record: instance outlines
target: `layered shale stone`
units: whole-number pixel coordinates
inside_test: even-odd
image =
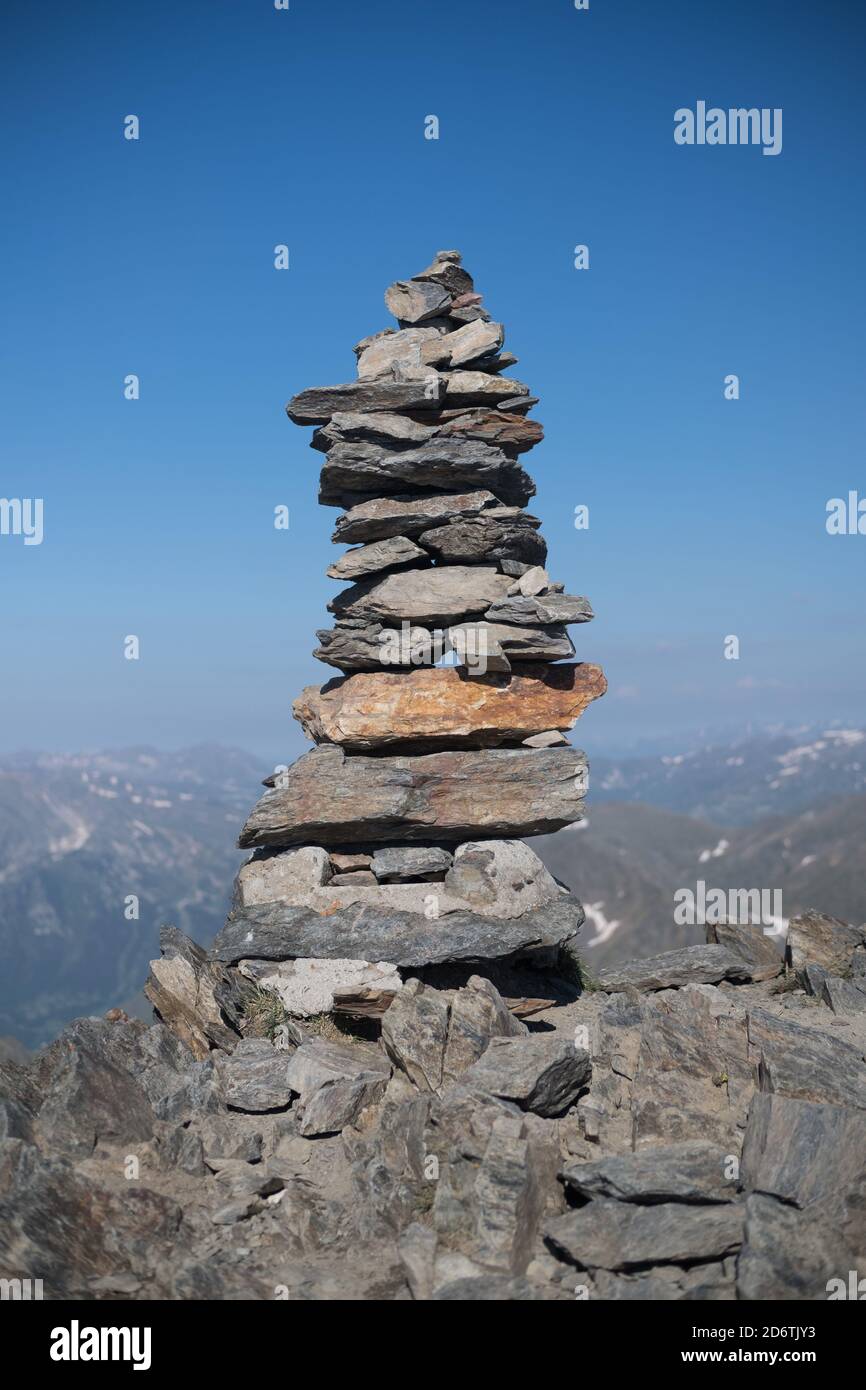
[[[808,964],[818,964],[831,975],[844,976],[850,969],[855,953],[859,951],[866,954],[866,927],[852,925],[817,912],[808,912],[789,920],[787,937],[786,958],[791,968],[801,976]]]
[[[380,1100],[392,1071],[382,1053],[374,1047],[358,1044],[348,1046],[316,1038],[304,1043],[292,1056],[287,1067],[288,1084],[299,1097],[297,1105],[300,1116],[300,1134],[307,1136],[337,1132],[354,1121],[363,1108]]]
[[[342,617],[389,623],[443,624],[456,623],[469,616],[482,614],[508,587],[509,579],[490,566],[448,566],[431,569],[412,569],[385,578],[362,581],[337,595],[328,605],[330,611]]]
[[[515,508],[496,508],[469,519],[444,525],[421,533],[418,543],[443,563],[453,564],[468,563],[488,563],[493,560],[511,559],[534,565],[544,564],[547,553],[546,543],[538,533],[539,520]]]
[[[440,334],[436,328],[422,328],[406,328],[398,332],[389,331],[379,336],[360,351],[357,364],[359,378],[366,379],[390,375],[395,365],[420,367],[425,360],[432,360],[422,356],[422,349],[430,340],[441,341],[449,335]],[[448,360],[447,353],[443,360]]]
[[[737,1195],[737,1182],[726,1175],[732,1168],[724,1147],[698,1140],[681,1143],[652,1145],[634,1153],[606,1156],[595,1162],[570,1164],[561,1173],[562,1180],[571,1191],[584,1198],[606,1197],[625,1202],[645,1203],[678,1202],[697,1204],[732,1201]]]
[[[338,744],[355,753],[407,743],[415,747],[440,745],[485,747],[518,742],[541,730],[570,730],[590,702],[605,692],[605,680],[600,668],[589,664],[527,665],[509,675],[470,676],[453,668],[359,674],[330,682],[322,687],[306,687],[294,704],[294,714],[311,740]]]
[[[258,1113],[287,1108],[291,1098],[287,1075],[287,1063],[285,1054],[277,1051],[266,1039],[250,1039],[240,1041],[233,1054],[222,1061],[220,1068],[225,1102],[232,1109]]]
[[[434,371],[421,380],[395,381],[388,379],[361,381],[308,389],[293,397],[286,408],[289,418],[296,424],[326,424],[336,412],[423,410],[435,409],[443,394],[443,384]]]
[[[150,962],[150,971],[143,991],[158,1014],[176,1037],[188,1046],[197,1061],[206,1058],[214,1045],[230,1049],[238,1038],[227,1025],[217,998],[222,976],[208,959],[205,951],[173,926],[163,926],[160,931],[161,959]]]
[[[327,424],[315,430],[310,442],[312,448],[325,452],[340,443],[370,443],[393,449],[408,448],[425,443],[436,433],[431,426],[419,423],[405,415],[385,411],[368,413],[347,411],[336,413]]]
[[[543,439],[543,427],[537,422],[518,415],[482,408],[466,410],[440,426],[438,430],[439,437],[465,438],[478,440],[501,447],[508,454],[518,454],[529,450]]]
[[[422,493],[488,489],[504,504],[523,507],[535,493],[535,485],[522,466],[497,446],[474,440],[464,441],[435,437],[412,449],[384,450],[381,445],[364,442],[335,444],[329,451],[320,475],[320,501],[325,505],[343,505],[342,496],[350,495],[363,502],[365,494],[371,497],[415,491]]]
[[[375,850],[371,864],[373,874],[379,883],[397,883],[409,880],[441,878],[452,865],[453,855],[449,851],[433,846],[399,846]]]
[[[325,916],[310,909],[271,903],[233,911],[215,941],[211,953],[216,960],[232,963],[245,959],[270,960],[292,960],[300,958],[387,960],[402,970],[461,961],[482,961],[508,958],[537,947],[564,948],[575,938],[585,918],[578,902],[564,895],[559,901],[514,919],[494,919],[471,912],[453,912],[439,918],[385,909],[380,905],[341,908]]]
[[[742,957],[748,967],[748,977],[755,982],[771,979],[780,973],[783,967],[782,957],[774,940],[765,935],[760,927],[730,923],[708,924],[706,931],[707,942],[722,946]]]
[[[449,644],[457,654],[460,665],[477,671],[482,664],[487,670],[492,667],[491,657],[501,650],[510,663],[556,661],[573,657],[576,651],[565,628],[557,626],[535,628],[472,622],[449,626],[440,644],[431,629],[413,624],[403,632],[380,622],[341,621],[334,628],[319,630],[316,635],[321,645],[314,652],[318,659],[343,671],[371,671],[397,667],[424,667],[434,665]]]
[[[717,945],[699,945],[663,953],[658,956],[630,962],[600,970],[596,982],[599,989],[609,992],[634,989],[642,992],[678,988],[688,984],[713,984],[723,980],[745,980],[751,978],[751,968],[741,955]]]
[[[432,495],[420,498],[377,498],[357,505],[344,515],[338,518],[332,540],[337,543],[353,544],[379,540],[394,536],[414,537],[443,524],[472,517],[490,508],[499,508],[500,504],[497,498],[486,489],[468,493]]]
[[[480,371],[464,370],[441,373],[445,389],[445,403],[448,408],[459,404],[488,406],[502,401],[529,396],[529,388],[524,384],[512,379],[500,378]]]
[[[862,1050],[839,1037],[777,1017],[763,1009],[752,1009],[748,1016],[748,1039],[758,1065],[759,1088],[763,1091],[798,1099],[866,1109],[866,1069],[863,1064]]]
[[[538,1034],[519,1038],[494,1038],[478,1061],[469,1068],[463,1078],[465,1084],[546,1117],[558,1115],[568,1109],[591,1079],[591,1065],[588,1053],[569,1040],[555,1035]]]
[[[439,251],[434,260],[427,269],[412,277],[413,281],[432,281],[443,287],[458,301],[481,299],[474,292],[473,278],[460,264],[462,258],[460,252],[452,250]]]
[[[429,841],[431,834],[446,841],[478,837],[509,838],[548,833],[581,818],[586,774],[586,757],[576,749],[500,749],[440,752],[419,756],[348,757],[337,746],[321,745],[302,757],[281,776],[281,785],[268,790],[253,810],[241,834],[239,846],[253,848],[267,845],[373,843]]]
[[[421,361],[434,366],[455,368],[475,363],[480,359],[498,353],[504,340],[503,325],[478,319],[452,331],[430,340],[420,346]]]
[[[600,1199],[556,1219],[547,1226],[546,1235],[552,1245],[574,1264],[589,1269],[625,1270],[669,1263],[681,1265],[720,1259],[737,1251],[743,1242],[743,1208],[733,1203],[696,1206],[663,1203],[647,1206]]]
[[[450,306],[452,295],[448,289],[434,281],[412,280],[395,282],[385,291],[385,302],[390,312],[402,323],[412,325],[419,324],[446,312]]]
[[[400,566],[421,562],[427,558],[427,552],[407,538],[398,536],[371,543],[346,552],[340,559],[328,567],[326,572],[329,577],[345,581],[351,581]]]
[[[552,593],[542,596],[516,596],[503,598],[494,603],[485,615],[488,621],[496,623],[537,625],[582,623],[591,620],[594,615],[588,599],[582,597]]]

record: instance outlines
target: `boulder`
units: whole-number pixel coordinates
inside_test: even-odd
[[[465,370],[457,370],[443,373],[442,378],[445,385],[445,404],[449,408],[459,405],[479,405],[488,406],[516,398],[529,397],[529,388],[524,384],[512,379],[502,378],[479,371]]]
[[[328,883],[332,875],[328,852],[320,846],[303,846],[278,852],[268,850],[257,850],[237,873],[232,906],[240,908],[264,902],[307,900],[314,889]]]
[[[430,340],[440,341],[444,336],[434,327],[416,327],[395,331],[389,331],[374,338],[358,355],[357,366],[359,379],[368,379],[391,375],[395,364],[404,367],[420,367],[426,359],[422,357],[422,347]]]
[[[509,454],[518,454],[529,450],[543,440],[543,427],[537,422],[520,415],[494,410],[482,408],[463,412],[439,426],[437,433],[440,438],[473,439],[496,445]]]
[[[706,934],[708,944],[716,944],[742,957],[748,967],[748,977],[753,981],[762,981],[775,978],[783,969],[783,958],[774,940],[765,935],[760,927],[747,924],[720,923],[707,925]]]
[[[408,981],[403,989],[396,997],[382,1018],[382,1043],[389,1057],[408,1077],[419,1090],[432,1092],[440,1090],[443,1079],[443,1064],[447,1041],[450,1009],[448,995],[413,979]]]
[[[476,319],[448,333],[437,336],[435,340],[429,340],[420,347],[421,361],[439,368],[466,366],[498,352],[504,342],[504,330],[502,324]]]
[[[749,1042],[757,1065],[760,1090],[793,1098],[866,1109],[866,1076],[861,1049],[830,1033],[777,1016],[764,1009],[754,1008],[749,1011],[747,1022]]]

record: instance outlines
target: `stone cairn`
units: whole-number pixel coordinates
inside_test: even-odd
[[[600,667],[567,660],[576,654],[566,627],[594,617],[588,601],[549,579],[539,520],[524,510],[536,488],[518,459],[544,436],[528,413],[537,402],[527,386],[502,374],[518,360],[503,348],[504,330],[485,310],[457,251],[441,251],[426,271],[388,287],[384,300],[398,322],[357,344],[357,381],[302,391],[286,407],[293,423],[316,426],[311,446],[324,453],[319,501],[341,509],[332,540],[351,546],[326,571],[347,585],[328,604],[335,624],[318,634],[317,658],[344,674],[300,693],[293,712],[316,747],[270,779],[238,842],[254,852],[237,877],[233,910],[215,944],[214,956],[280,996],[289,1015],[382,1015],[409,975],[433,980],[436,971],[494,976],[521,963],[564,971],[584,916],[579,902],[554,879],[522,837],[550,833],[581,819],[587,760],[565,737],[588,703],[606,690]]]

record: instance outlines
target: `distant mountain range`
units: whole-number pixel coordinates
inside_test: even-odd
[[[138,1001],[149,959],[158,952],[159,925],[169,920],[206,945],[223,923],[240,854],[235,838],[269,768],[251,755],[217,745],[166,753],[144,747],[81,755],[21,754],[0,759],[0,1030],[32,1047],[50,1039],[72,1017]],[[866,920],[866,732],[836,729],[766,734],[736,745],[696,749],[656,758],[593,759],[587,823],[531,842],[554,873],[574,888],[588,912],[582,947],[590,968],[686,943],[702,937],[702,931],[673,924],[674,892],[702,880],[714,887],[782,889],[785,917],[810,906],[856,921]]]

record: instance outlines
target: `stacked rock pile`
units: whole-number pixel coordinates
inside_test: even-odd
[[[370,1013],[386,1007],[406,975],[446,963],[512,961],[528,952],[537,964],[552,963],[572,942],[584,918],[580,905],[548,872],[522,837],[552,832],[581,818],[587,759],[565,737],[586,706],[606,689],[599,667],[567,660],[576,654],[567,627],[593,618],[589,602],[549,579],[539,520],[524,509],[536,488],[519,460],[544,434],[528,412],[536,402],[527,386],[502,374],[518,360],[503,349],[504,329],[486,312],[457,251],[442,251],[421,274],[389,286],[384,299],[398,323],[357,344],[357,381],[302,391],[286,407],[292,422],[315,426],[311,447],[324,452],[319,501],[341,509],[332,540],[351,545],[327,570],[346,585],[330,602],[334,625],[318,634],[318,657],[344,674],[301,692],[293,711],[316,748],[271,778],[243,830],[239,844],[255,851],[238,875],[234,909],[216,944],[217,957],[280,993],[289,1012],[322,1012],[353,999]]]

